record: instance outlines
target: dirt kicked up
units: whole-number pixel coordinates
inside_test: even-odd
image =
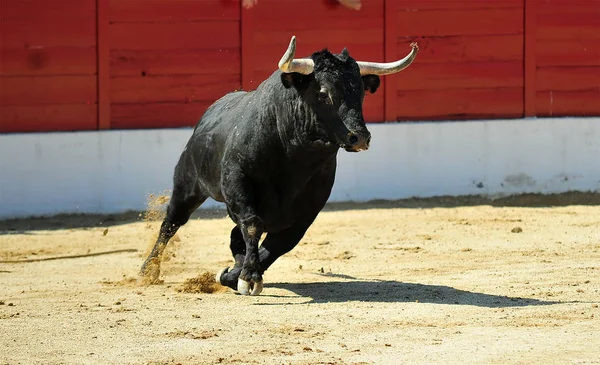
[[[0,222],[0,364],[462,364],[600,364],[600,197],[596,194],[568,194],[556,196],[525,196],[496,201],[475,198],[445,198],[362,204],[332,204],[323,211],[296,249],[279,260],[265,273],[265,289],[259,297],[241,296],[213,282],[212,274],[232,263],[227,241],[232,224],[223,211],[202,211],[182,229],[164,252],[159,280],[150,286],[136,275],[160,227],[160,215],[134,213],[115,216],[68,216]]]

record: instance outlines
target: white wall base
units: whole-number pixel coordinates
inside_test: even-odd
[[[360,153],[339,152],[338,173],[330,201],[366,201],[374,199],[394,199],[448,195],[478,195],[497,196],[528,192],[555,193],[570,191],[600,191],[600,118],[561,118],[425,123],[369,124],[373,136],[371,150]],[[9,218],[70,213],[117,213],[129,210],[145,210],[148,193],[159,193],[170,188],[173,169],[192,129],[175,129],[57,133],[15,134],[0,135],[0,218]],[[201,206],[206,208],[223,206],[211,200]]]

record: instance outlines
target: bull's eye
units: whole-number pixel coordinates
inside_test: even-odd
[[[322,89],[322,90],[317,93],[317,97],[320,102],[328,104],[332,104],[331,98],[330,97],[328,93]]]

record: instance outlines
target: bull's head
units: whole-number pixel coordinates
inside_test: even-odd
[[[293,36],[287,50],[279,63],[279,68],[282,72],[281,77],[283,84],[286,88],[295,87],[314,111],[321,126],[327,133],[332,142],[351,152],[356,152],[368,149],[371,137],[370,133],[365,125],[362,108],[365,92],[375,93],[380,84],[379,76],[392,74],[401,71],[410,65],[415,58],[418,51],[416,43],[411,44],[413,50],[404,58],[392,63],[381,63],[356,61],[350,56],[345,48],[340,54],[333,54],[326,50],[314,53],[310,58],[294,59],[296,44],[295,36]]]

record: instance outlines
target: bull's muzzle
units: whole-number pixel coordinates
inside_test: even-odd
[[[361,151],[368,150],[370,144],[371,138],[371,134],[367,131],[362,133],[352,132],[348,134],[346,145],[344,147],[346,151],[351,152],[357,152]]]

